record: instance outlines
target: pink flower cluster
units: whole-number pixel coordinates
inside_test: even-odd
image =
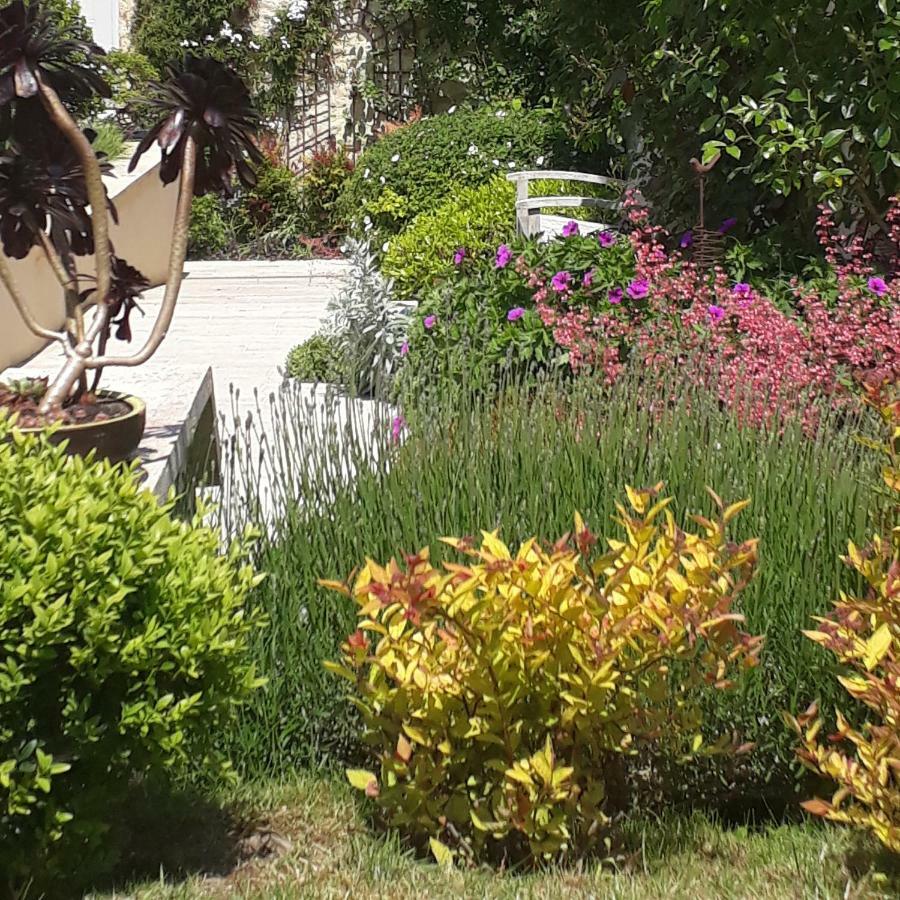
[[[822,209],[817,231],[837,286],[825,295],[816,288],[794,281],[792,310],[786,311],[745,283],[732,284],[723,269],[703,273],[678,249],[670,251],[668,233],[651,224],[646,210],[633,195],[626,204],[636,268],[632,284],[593,297],[588,284],[580,294],[560,293],[559,274],[548,280],[542,272],[529,273],[537,311],[559,345],[568,351],[571,367],[600,367],[610,383],[618,377],[630,357],[655,370],[688,370],[745,420],[764,424],[791,407],[813,417],[816,402],[824,398],[837,405],[851,396],[848,383],[900,381],[900,275],[877,270],[873,257],[859,237],[840,240],[830,210]],[[900,198],[893,199],[886,221],[900,260]]]

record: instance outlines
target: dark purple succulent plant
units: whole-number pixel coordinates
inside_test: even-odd
[[[245,186],[252,187],[256,182],[254,168],[263,158],[255,143],[255,133],[260,121],[246,86],[239,76],[220,61],[187,55],[179,67],[169,67],[167,81],[155,84],[158,96],[151,102],[164,115],[141,141],[131,162],[131,170],[155,141],[162,150],[161,178],[165,184],[177,179],[182,167],[186,142],[191,137],[197,146],[197,154],[194,193],[200,195],[229,189],[233,172]]]

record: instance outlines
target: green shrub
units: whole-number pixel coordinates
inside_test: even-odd
[[[306,234],[312,236],[323,236],[342,231],[344,227],[337,214],[337,203],[341,192],[354,167],[343,145],[339,147],[327,147],[311,154],[307,159],[299,187],[299,197],[302,225]]]
[[[237,542],[225,556],[219,556],[219,534],[195,520],[191,525],[173,518],[172,503],[160,505],[131,472],[69,456],[43,438],[24,437],[0,420],[0,713],[0,867],[11,886],[33,877],[37,895],[53,875],[89,877],[95,852],[101,856],[110,808],[132,777],[145,779],[207,768],[219,760],[214,745],[239,704],[261,684],[245,652],[262,619],[245,608],[249,591],[260,581],[241,560],[248,548]]]
[[[324,335],[315,335],[293,348],[288,354],[285,365],[286,374],[290,377],[305,382],[338,383],[342,381],[343,371],[339,342],[334,338],[330,338]]]
[[[701,519],[699,532],[678,526],[659,485],[649,490],[626,489],[631,507],[620,504],[617,533],[596,552],[597,540],[576,513],[574,531],[551,546],[529,538],[517,551],[486,531],[478,548],[472,539],[442,539],[467,557],[465,565],[433,566],[428,549],[383,567],[368,559],[352,585],[334,585],[358,605],[359,626],[343,646],[342,664],[329,663],[326,668],[350,682],[380,771],[348,770],[350,783],[374,797],[388,822],[423,845],[428,840],[439,862],[455,851],[468,860],[511,863],[581,857],[602,847],[614,818],[627,811],[627,792],[622,790],[622,761],[654,745],[690,758],[704,747],[703,715],[697,701],[701,685],[732,688],[744,669],[756,665],[760,643],[743,630],[736,604],[757,563],[756,540],[736,544],[727,539],[727,525],[748,503],[716,504],[714,519]],[[738,749],[726,733],[712,741],[712,753]]]
[[[122,157],[125,150],[125,138],[120,128],[114,122],[99,122],[89,126],[97,133],[92,145],[96,152],[105,154],[109,160],[114,161]]]
[[[368,216],[380,244],[386,236],[398,233],[419,214],[433,209],[449,197],[457,184],[472,187],[487,181],[499,172],[555,165],[570,169],[574,163],[559,116],[548,110],[524,109],[514,105],[500,108],[486,107],[472,111],[466,110],[420,120],[382,137],[362,155],[340,198],[339,209],[341,217],[358,231],[364,230]]]
[[[111,87],[114,107],[117,111],[117,119],[128,129],[149,125],[153,123],[154,112],[147,102],[149,82],[160,78],[160,71],[141,53],[116,49],[108,52],[105,61],[108,68],[107,77]]]
[[[225,251],[230,241],[229,229],[225,217],[225,207],[221,198],[216,195],[210,194],[193,199],[189,236],[189,256],[194,259],[215,258]]]
[[[296,174],[288,167],[267,159],[257,168],[257,183],[254,188],[241,193],[240,202],[244,212],[243,226],[248,232],[245,237],[260,234],[284,235],[286,240],[295,239],[302,232],[302,222],[300,192],[300,183]]]
[[[278,535],[264,544],[258,566],[273,575],[258,589],[259,602],[272,618],[272,628],[257,650],[260,668],[271,680],[265,695],[245,713],[232,752],[251,770],[358,760],[358,723],[338,684],[321,667],[356,626],[354,608],[320,589],[317,578],[344,580],[362,558],[390,559],[430,539],[433,558],[442,558],[441,536],[474,534],[497,527],[506,544],[517,544],[533,535],[549,541],[569,529],[573,509],[599,527],[614,512],[611,499],[625,484],[644,486],[663,481],[678,503],[677,516],[708,508],[707,484],[724,496],[752,498],[752,505],[736,523],[735,539],[760,538],[760,568],[739,602],[750,632],[767,636],[760,666],[735,695],[711,698],[707,717],[711,730],[735,729],[759,746],[736,773],[711,773],[702,787],[720,801],[732,796],[750,803],[772,781],[771,802],[789,803],[794,757],[791,736],[777,724],[778,714],[818,695],[827,708],[839,694],[828,671],[830,664],[800,632],[852,578],[838,560],[848,539],[863,540],[869,518],[882,502],[872,488],[878,463],[852,439],[857,423],[825,421],[815,440],[792,425],[779,434],[740,426],[703,387],[674,377],[666,386],[632,372],[610,389],[591,377],[471,396],[463,382],[457,398],[441,392],[412,394],[401,411],[407,423],[373,415],[365,405],[307,410],[303,396],[286,393],[275,406],[274,426],[257,425],[272,449],[261,462],[257,457],[258,438],[224,466],[226,484],[236,501],[227,512],[238,520],[255,507],[259,466],[273,472],[271,502],[281,523]],[[351,482],[340,473],[356,472]],[[676,770],[676,784],[687,777]]]
[[[461,188],[432,211],[420,215],[397,237],[392,240],[383,260],[382,267],[383,273],[394,280],[399,296],[407,296],[433,284],[454,271],[453,255],[458,248],[465,248],[467,255],[484,255],[492,253],[502,241],[513,238],[515,231],[515,188],[504,176],[498,176],[481,186]]]

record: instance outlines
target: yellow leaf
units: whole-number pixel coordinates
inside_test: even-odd
[[[644,492],[635,491],[632,487],[626,485],[626,494],[630,504],[635,511],[641,514],[643,514],[646,508],[647,498]]]
[[[690,586],[686,579],[677,571],[672,569],[666,570],[666,578],[675,589],[677,591],[681,592],[688,591]]]
[[[349,783],[356,789],[368,792],[373,784],[377,787],[377,778],[373,773],[367,770],[357,769],[346,769],[346,776]]]
[[[724,518],[725,523],[729,523],[734,518],[742,511],[748,507],[751,502],[748,498],[730,505],[725,509]]]
[[[405,763],[408,763],[412,754],[412,746],[403,734],[400,734],[397,741],[396,754],[399,759]]]
[[[692,752],[696,753],[699,750],[703,743],[703,737],[700,733],[694,736],[692,743]]]
[[[892,637],[891,630],[888,624],[884,623],[867,642],[864,661],[867,669],[871,671],[877,666],[890,648],[892,641]]]
[[[434,838],[429,838],[429,845],[432,853],[438,865],[445,867],[452,867],[454,854],[446,845]]]
[[[428,746],[428,740],[424,732],[414,726],[404,724],[403,729],[412,740],[424,746]]]

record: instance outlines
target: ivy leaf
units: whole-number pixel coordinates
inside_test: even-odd
[[[880,149],[884,149],[890,142],[892,133],[892,129],[890,125],[878,127],[875,132],[875,140],[877,145]]]
[[[822,142],[823,149],[829,149],[837,145],[841,140],[846,132],[846,129],[833,129],[826,134]]]

